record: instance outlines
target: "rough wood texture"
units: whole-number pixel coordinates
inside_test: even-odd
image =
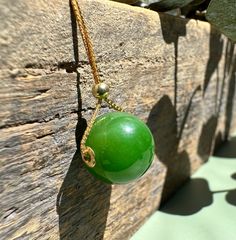
[[[219,139],[227,138],[231,129],[236,128],[235,113],[235,46],[205,23],[192,20],[188,21],[117,3],[101,0],[80,0],[90,31],[94,45],[102,78],[112,86],[111,97],[147,123],[153,132],[156,143],[156,158],[151,168],[143,178],[131,184],[120,186],[110,186],[96,180],[84,169],[76,147],[85,127],[85,119],[91,115],[94,105],[90,90],[92,82],[89,66],[75,23],[68,1],[56,0],[23,0],[19,1],[1,0],[0,5],[0,102],[0,152],[1,156],[0,169],[0,239],[95,239],[122,240],[127,239],[160,204],[160,198],[165,199],[189,177],[207,158],[213,148],[215,136]],[[103,111],[109,110],[104,106]]]

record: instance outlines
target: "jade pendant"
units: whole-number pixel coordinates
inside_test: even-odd
[[[144,174],[150,166],[153,160],[154,154],[154,142],[153,137],[147,125],[136,117],[130,114],[122,112],[112,112],[103,115],[97,118],[86,141],[86,146],[89,146],[94,151],[96,164],[91,168],[87,166],[89,172],[99,179],[108,183],[123,184],[136,180]]]

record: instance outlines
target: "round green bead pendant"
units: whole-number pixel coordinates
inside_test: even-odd
[[[96,177],[108,183],[123,184],[127,183],[138,178],[144,174],[150,166],[152,162],[154,154],[154,141],[150,131],[146,124],[134,116],[130,114],[122,112],[112,112],[103,115],[97,118],[86,141],[86,146],[90,147],[94,151],[96,164],[91,168],[87,166],[87,169]]]

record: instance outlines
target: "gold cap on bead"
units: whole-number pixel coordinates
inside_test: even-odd
[[[100,99],[104,99],[108,96],[109,92],[109,86],[105,83],[102,82],[102,83],[95,84],[92,89],[93,96],[96,98]]]

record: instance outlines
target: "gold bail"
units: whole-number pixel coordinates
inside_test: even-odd
[[[93,168],[96,164],[95,158],[95,154],[91,147],[86,146],[86,147],[82,152],[82,158],[84,162],[85,162],[88,167]]]

